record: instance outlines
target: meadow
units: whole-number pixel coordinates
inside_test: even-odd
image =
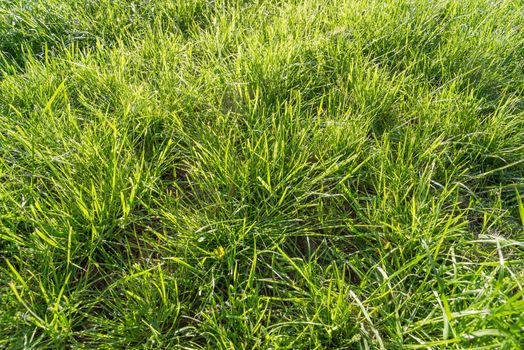
[[[523,0],[367,0],[0,0],[0,349],[522,349],[524,341],[524,4]]]

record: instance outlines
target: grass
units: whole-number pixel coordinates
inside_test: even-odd
[[[524,5],[520,0],[277,1],[267,0],[138,0],[63,1],[59,0],[2,0],[0,18],[0,349],[124,348],[239,349],[518,349],[524,344]]]

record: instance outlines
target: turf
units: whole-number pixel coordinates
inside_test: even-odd
[[[1,0],[0,15],[0,349],[440,349],[520,349],[524,342],[524,5],[521,0],[369,0],[242,1],[238,0]]]

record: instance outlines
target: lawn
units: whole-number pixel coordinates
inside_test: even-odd
[[[0,0],[0,349],[521,349],[524,343],[524,4],[523,0],[386,0]]]

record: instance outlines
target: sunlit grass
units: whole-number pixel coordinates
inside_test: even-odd
[[[524,341],[524,65],[524,6],[519,0],[267,1],[3,0],[0,11],[0,349],[106,348],[263,349],[386,349],[415,348],[520,349]]]

